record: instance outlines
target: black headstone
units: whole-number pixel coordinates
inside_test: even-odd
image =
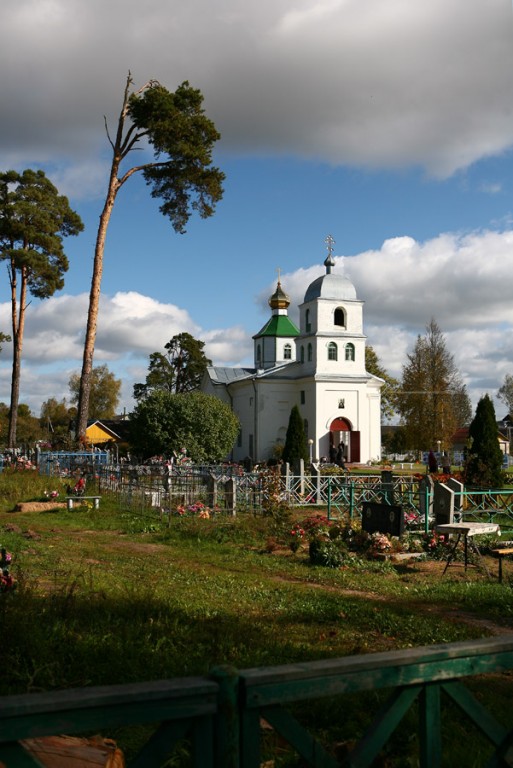
[[[362,514],[362,529],[368,533],[373,533],[378,532],[399,537],[403,534],[404,528],[404,517],[401,505],[395,505],[381,504],[373,502],[364,502]]]

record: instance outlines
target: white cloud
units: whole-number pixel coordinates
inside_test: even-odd
[[[193,320],[188,312],[172,304],[165,304],[136,292],[116,293],[113,297],[102,295],[94,360],[96,365],[105,364],[123,381],[121,407],[131,408],[133,384],[144,379],[147,372],[149,355],[155,351],[164,351],[165,344],[175,335],[185,331],[206,342],[205,353],[218,364],[237,364],[251,352],[251,342],[247,334],[239,327],[204,332]],[[27,311],[22,370],[20,402],[26,402],[35,414],[39,414],[41,403],[50,397],[69,399],[68,381],[71,373],[81,371],[84,331],[87,314],[88,294],[75,296],[66,295],[31,304]],[[11,344],[5,344],[2,354],[3,365],[0,371],[0,401],[9,403]],[[8,329],[10,320],[10,304],[0,304],[0,327]]]
[[[356,286],[358,298],[364,301],[364,330],[384,366],[392,375],[399,377],[408,352],[433,317],[439,324],[475,404],[484,391],[494,396],[506,373],[513,373],[513,309],[510,299],[509,275],[513,251],[513,229],[502,232],[478,232],[466,235],[446,233],[422,244],[407,236],[386,240],[380,249],[347,256],[337,256],[335,269],[345,273]],[[216,365],[238,365],[252,363],[252,336],[259,328],[244,329],[240,324],[214,329],[202,328],[185,309],[131,291],[102,297],[95,358],[95,364],[104,363],[123,380],[123,407],[130,409],[133,384],[145,378],[149,353],[163,349],[171,337],[185,330],[205,342],[205,353]],[[80,370],[88,298],[85,293],[76,296],[66,295],[32,304],[28,308],[22,371],[21,402],[27,402],[38,414],[41,402],[50,397],[69,397],[67,383],[71,372]],[[323,272],[323,267],[318,264],[281,276],[282,286],[291,298],[290,317],[297,322],[297,309],[309,284]],[[9,345],[5,345],[2,357],[4,364],[0,372],[0,401],[9,402]],[[268,299],[276,287],[273,282],[257,296],[265,316],[269,314]],[[0,328],[9,328],[9,304],[0,304]]]
[[[113,130],[121,102],[124,83],[129,67],[139,87],[146,79],[157,78],[172,89],[185,78],[205,92],[207,112],[213,116],[223,136],[222,144],[227,152],[285,153],[342,164],[372,167],[424,166],[431,174],[445,176],[484,157],[500,153],[513,143],[512,18],[510,3],[499,0],[432,0],[422,3],[405,0],[302,0],[291,7],[290,0],[269,0],[241,5],[237,0],[192,0],[171,5],[163,0],[154,0],[143,7],[135,0],[88,0],[4,0],[0,7],[3,36],[0,64],[11,75],[2,79],[0,92],[4,109],[0,142],[1,166],[41,163],[60,165],[56,173],[63,181],[83,178],[85,165],[89,164],[80,194],[95,192],[99,149],[108,150],[103,121],[104,114]]]

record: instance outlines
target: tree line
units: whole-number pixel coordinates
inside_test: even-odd
[[[175,232],[182,234],[193,211],[203,218],[211,216],[223,194],[224,173],[212,164],[212,150],[220,136],[213,122],[204,114],[202,93],[185,81],[173,93],[153,79],[134,91],[132,75],[128,73],[115,132],[111,135],[105,120],[105,127],[112,154],[105,201],[100,217],[95,246],[82,366],[79,382],[76,421],[77,441],[83,440],[91,412],[89,404],[93,382],[93,362],[107,231],[117,195],[122,186],[136,174],[141,174],[151,189],[151,196],[161,201],[160,211],[170,222]],[[63,244],[64,238],[77,235],[84,229],[80,217],[41,170],[26,169],[22,174],[12,170],[0,174],[0,259],[6,263],[11,297],[11,334],[0,332],[0,343],[12,342],[12,370],[7,443],[10,448],[16,447],[23,342],[28,296],[45,300],[64,287],[64,276],[69,266]],[[128,159],[135,151],[145,151],[148,146],[153,159],[130,165]]]
[[[135,90],[132,77],[128,72],[115,131],[111,133],[105,120],[106,135],[111,149],[111,161],[106,193],[96,238],[81,372],[73,384],[75,434],[77,441],[83,441],[88,421],[96,414],[91,398],[95,385],[94,353],[107,231],[118,192],[135,174],[141,174],[150,188],[152,197],[160,201],[160,211],[170,222],[175,232],[183,234],[193,211],[203,218],[211,216],[223,194],[224,173],[212,164],[213,148],[220,136],[213,122],[204,114],[202,93],[185,81],[173,93],[154,79]],[[0,344],[12,343],[12,373],[6,444],[14,448],[19,440],[18,421],[27,417],[26,408],[19,404],[22,357],[26,314],[30,296],[44,301],[62,288],[69,263],[64,251],[64,239],[84,231],[81,219],[42,171],[27,169],[21,173],[11,170],[0,174],[0,259],[6,263],[11,303],[11,332],[0,331]],[[366,349],[367,370],[383,379],[382,412],[384,420],[399,416],[401,429],[397,436],[407,449],[424,449],[439,441],[447,447],[456,427],[470,423],[471,407],[466,387],[446,346],[444,335],[433,318],[407,358],[400,382],[387,374],[372,347]],[[187,355],[189,341],[183,338],[175,349],[166,345],[166,353],[152,353],[147,381],[134,387],[137,418],[145,401],[154,396],[163,397],[162,380],[167,381],[168,394],[185,394],[179,377],[185,366],[177,365],[176,352]],[[511,412],[513,408],[513,376],[508,375],[498,394]],[[194,374],[194,361],[185,361],[191,378],[187,384],[189,392],[198,389],[201,366]],[[129,163],[133,153],[148,150],[152,157],[139,163]]]

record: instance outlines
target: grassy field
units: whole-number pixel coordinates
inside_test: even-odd
[[[240,668],[279,664],[482,637],[513,631],[513,602],[508,573],[502,586],[476,569],[450,568],[442,579],[443,562],[426,560],[397,565],[388,562],[356,560],[353,565],[335,569],[311,566],[304,548],[293,554],[288,545],[290,522],[259,516],[207,519],[173,517],[169,526],[161,524],[157,517],[140,517],[119,508],[115,499],[103,496],[100,510],[79,507],[70,513],[64,508],[35,513],[12,512],[16,502],[41,499],[48,481],[28,474],[4,474],[0,476],[0,544],[13,554],[12,574],[17,578],[17,590],[0,596],[2,667],[0,691],[3,695],[89,685],[121,683],[208,673],[214,665],[228,663]],[[489,702],[504,713],[510,710],[513,678],[504,674],[491,685],[477,682],[475,691],[485,704]],[[344,726],[347,738],[361,729],[362,716],[379,703],[379,697],[369,695],[357,705]],[[321,730],[328,728],[323,720],[326,704],[320,704],[315,717]],[[497,573],[496,560],[489,566]]]

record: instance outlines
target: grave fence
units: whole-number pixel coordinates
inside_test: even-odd
[[[137,513],[164,516],[200,502],[215,512],[229,514],[250,513],[259,514],[265,506],[268,487],[261,472],[244,472],[238,465],[192,466],[145,465],[135,466],[107,464],[108,455],[99,453],[42,455],[41,472],[66,477],[78,471],[87,475],[97,493],[110,492],[116,496],[120,505]],[[401,505],[407,529],[427,531],[434,520],[435,488],[438,493],[443,489],[451,493],[450,504],[459,520],[493,522],[513,531],[513,489],[488,490],[468,489],[452,478],[443,483],[433,481],[431,476],[396,474],[388,470],[368,474],[347,472],[343,475],[323,474],[316,472],[294,475],[287,469],[279,478],[279,496],[295,508],[311,509],[313,514],[317,508],[326,509],[329,519],[361,517],[364,503]]]

